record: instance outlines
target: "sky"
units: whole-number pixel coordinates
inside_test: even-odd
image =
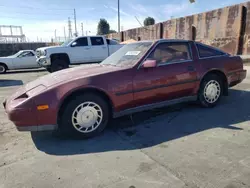
[[[50,41],[55,35],[55,29],[56,31],[56,36],[64,37],[64,27],[68,37],[68,18],[70,17],[72,24],[72,32],[75,33],[74,16],[74,8],[76,11],[76,20],[77,30],[80,35],[82,34],[81,23],[83,24],[83,34],[95,35],[97,30],[97,25],[100,18],[104,18],[109,22],[111,29],[118,30],[117,17],[117,0],[38,0],[27,0],[23,1],[17,0],[0,0],[0,25],[15,25],[23,27],[23,31],[26,36],[28,41]],[[195,3],[190,4],[189,0],[120,0],[121,29],[124,30],[139,27],[145,18],[149,16],[155,19],[156,23],[168,20],[172,17],[176,18],[199,13],[231,5],[249,1],[250,0],[195,0]],[[10,31],[3,29],[1,34],[6,34]],[[18,33],[18,30],[13,30],[13,34]],[[137,17],[140,23],[134,18]]]

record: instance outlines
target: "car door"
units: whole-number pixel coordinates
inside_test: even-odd
[[[88,39],[87,37],[80,37],[82,38],[77,38],[71,45],[69,49],[69,53],[71,61],[73,64],[76,63],[83,63],[90,62],[91,60],[90,48],[89,44]]]
[[[195,92],[195,89],[198,83],[197,74],[198,62],[193,60],[191,47],[188,42],[159,42],[155,47],[146,59],[152,59],[157,61],[157,66],[153,68],[144,68],[141,66],[138,67],[138,70],[133,80],[134,93],[134,97],[135,105],[138,106],[150,104],[175,99],[184,99],[184,97],[193,96]]]
[[[108,48],[106,43],[104,43],[103,37],[90,37],[91,45],[90,53],[91,55],[91,61],[95,62],[102,61],[108,57]]]
[[[25,51],[23,52],[17,56],[18,57],[13,58],[13,64],[15,68],[15,69],[24,68],[33,68],[38,67],[38,64],[36,62],[36,58],[34,53],[30,51]]]

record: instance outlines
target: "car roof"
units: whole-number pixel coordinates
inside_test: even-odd
[[[19,50],[22,52],[35,52],[32,50]]]
[[[155,40],[150,40],[136,41],[139,42],[189,42],[193,40],[176,39],[157,39]]]

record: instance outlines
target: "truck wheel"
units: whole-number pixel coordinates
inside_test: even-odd
[[[51,67],[47,67],[46,70],[51,73],[52,71],[51,72]]]
[[[50,69],[52,73],[53,72],[54,72],[68,68],[69,68],[69,64],[63,59],[57,59],[53,61]]]
[[[218,75],[214,74],[208,74],[203,80],[200,87],[198,98],[200,102],[200,104],[204,107],[214,107],[219,101],[223,93],[223,87],[222,80]]]
[[[7,66],[3,64],[0,64],[0,74],[2,74],[6,72],[7,70]]]
[[[88,138],[93,137],[97,135],[103,131],[107,124],[109,119],[109,110],[108,105],[100,96],[93,94],[88,93],[80,96],[76,97],[67,104],[65,108],[61,114],[59,118],[59,133],[62,133],[63,135],[84,138]]]

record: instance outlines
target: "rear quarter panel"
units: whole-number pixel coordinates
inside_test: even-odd
[[[237,56],[219,56],[221,57],[216,57],[201,59],[199,61],[201,65],[200,67],[199,74],[200,79],[201,79],[209,72],[213,70],[218,70],[224,73],[226,76],[228,80],[228,82],[229,84],[232,80],[233,79],[231,75],[233,75],[233,73],[243,69],[243,64],[241,58]]]

